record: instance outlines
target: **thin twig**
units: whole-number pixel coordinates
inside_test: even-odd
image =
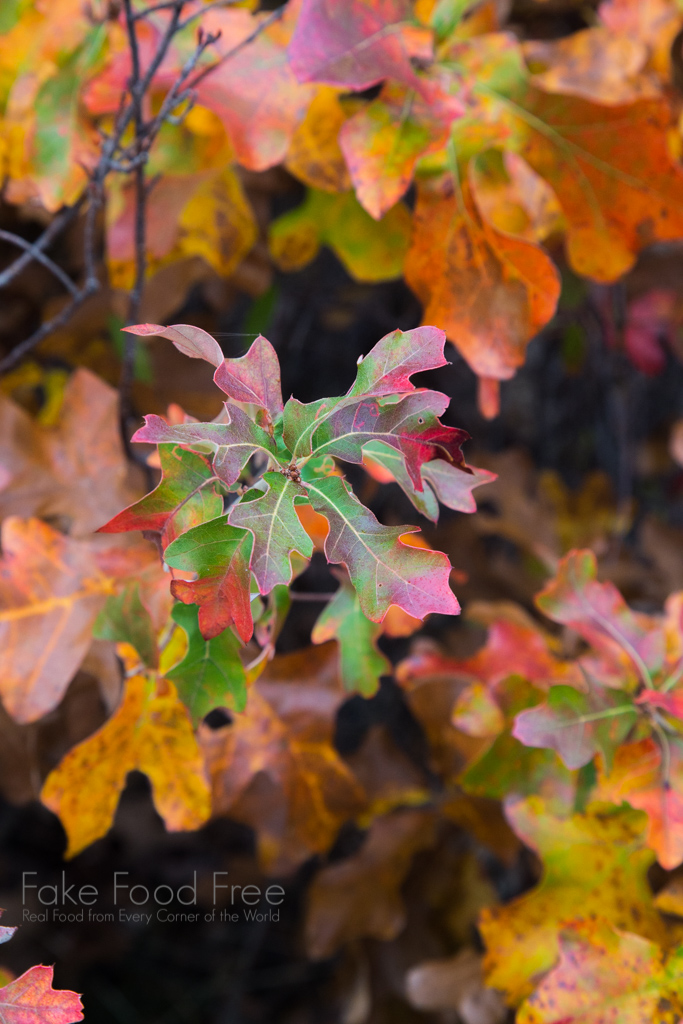
[[[138,323],[146,270],[146,204],[145,165],[147,154],[140,151],[134,159],[138,160],[135,167],[135,212],[134,231],[135,277],[129,300],[127,325]],[[142,94],[140,90],[141,73],[138,42],[131,0],[124,0],[124,5],[131,60],[132,72],[129,88],[132,102],[136,142],[141,146],[143,135]],[[134,375],[134,365],[137,346],[137,337],[126,333],[119,386],[122,416],[126,416],[129,411],[130,396]]]
[[[250,34],[217,61],[203,69],[190,81],[200,59],[207,48],[218,40],[220,33],[203,35],[200,30],[195,51],[187,60],[174,84],[167,93],[156,116],[145,122],[143,114],[143,102],[176,34],[200,15],[215,7],[230,6],[237,0],[213,0],[181,22],[181,15],[189,0],[166,0],[140,11],[133,11],[132,0],[123,0],[131,58],[131,78],[121,100],[111,133],[102,133],[102,147],[97,164],[89,173],[89,184],[75,204],[59,213],[36,243],[4,237],[25,249],[24,253],[0,274],[0,287],[6,285],[34,260],[38,260],[50,269],[72,295],[71,301],[60,312],[12,350],[0,363],[0,371],[10,368],[53,331],[64,325],[76,308],[100,287],[97,271],[97,251],[99,214],[105,200],[104,183],[111,172],[135,174],[135,279],[129,302],[128,325],[139,320],[146,269],[146,202],[152,185],[145,180],[145,167],[150,149],[163,125],[168,122],[182,120],[194,101],[193,88],[216,68],[242,50],[282,15],[284,8],[277,9],[264,18]],[[74,217],[87,205],[84,236],[84,260],[85,282],[79,289],[43,251]],[[142,71],[135,23],[154,11],[169,10],[171,14],[149,66]],[[134,336],[127,336],[122,365],[120,391],[124,416],[132,385],[136,342]],[[123,140],[132,125],[134,129],[134,140],[125,144]],[[173,113],[183,102],[189,105],[179,116]]]
[[[31,244],[31,248],[0,273],[0,288],[7,286],[19,273],[36,258],[38,253],[44,251],[51,243],[76,216],[86,200],[87,194],[85,191],[72,206],[65,208],[57,214],[50,224],[39,238]]]
[[[86,284],[63,309],[60,313],[44,324],[31,335],[13,349],[4,359],[0,360],[0,373],[5,372],[13,367],[30,351],[46,337],[66,324],[76,310],[97,289],[88,286],[87,281]]]
[[[13,233],[0,228],[0,240],[4,241],[24,250],[33,259],[39,262],[49,270],[64,286],[74,297],[78,292],[78,288],[62,269],[40,249],[36,249],[32,243]]]

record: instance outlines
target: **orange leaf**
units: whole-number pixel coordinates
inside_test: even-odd
[[[90,534],[140,494],[131,483],[127,462],[121,441],[117,391],[86,369],[80,368],[72,375],[65,389],[63,403],[55,426],[45,427],[36,422],[22,408],[0,394],[0,479],[6,474],[6,486],[0,485],[0,517],[11,515],[57,517],[65,519],[73,536]]]
[[[453,343],[478,375],[486,378],[509,379],[523,362],[527,343],[553,315],[559,294],[559,276],[550,258],[535,243],[498,231],[481,217],[473,199],[470,184],[465,180],[459,195],[455,195],[451,176],[419,182],[413,237],[405,268],[406,279],[425,306],[424,322],[442,324]]]
[[[35,721],[57,705],[90,646],[92,626],[114,584],[98,568],[91,545],[66,538],[38,520],[11,517],[3,522],[1,538],[4,556],[0,565],[0,693],[7,710],[19,722]]]

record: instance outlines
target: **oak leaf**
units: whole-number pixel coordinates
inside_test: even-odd
[[[629,683],[638,677],[646,685],[651,682],[651,674],[663,669],[665,653],[664,633],[659,622],[651,617],[632,612],[613,583],[597,581],[597,563],[594,553],[589,550],[571,552],[560,560],[555,578],[536,596],[536,605],[548,617],[573,629],[595,648],[602,660],[612,667],[614,679],[604,676],[604,682],[627,690]],[[599,672],[596,663],[593,659],[590,663],[591,671]]]
[[[332,192],[345,192],[351,187],[351,179],[339,141],[339,132],[348,117],[340,97],[340,89],[322,85],[308,106],[305,116],[294,132],[285,163],[288,170],[309,187]]]
[[[473,91],[481,103],[478,119],[487,123],[491,132],[498,133],[498,144],[517,152],[555,191],[566,221],[567,255],[574,271],[602,282],[613,281],[631,268],[639,250],[655,241],[678,238],[683,231],[683,204],[680,197],[683,174],[669,153],[666,134],[670,113],[665,99],[642,99],[630,104],[604,105],[570,95],[552,94],[536,87],[525,70],[520,45],[502,32],[455,45],[451,55],[461,63],[462,72],[477,76]]]
[[[280,22],[264,29],[248,47],[236,49],[257,27],[264,15],[251,15],[245,10],[212,10],[202,18],[204,31],[220,31],[221,36],[216,45],[219,57],[227,57],[195,87],[198,100],[221,119],[231,140],[238,162],[250,170],[260,171],[280,163],[286,156],[293,134],[315,93],[315,87],[298,82],[287,56],[286,45],[295,26],[299,3],[286,5]]]
[[[187,647],[180,661],[166,669],[165,675],[176,687],[179,696],[195,724],[218,706],[239,712],[244,710],[247,697],[247,675],[239,653],[241,644],[230,628],[226,628],[214,637],[206,638],[201,631],[196,606],[176,605],[173,610],[173,620],[182,628],[187,638]]]
[[[402,275],[404,261],[409,245],[412,218],[406,206],[399,202],[377,223],[359,203],[352,191],[336,194],[310,189],[304,201],[300,206],[271,222],[268,241],[270,252],[276,264],[286,272],[299,270],[315,258],[321,245],[329,246],[352,277],[359,281],[376,282],[397,278]]]
[[[77,993],[67,990],[56,990],[52,988],[53,974],[53,967],[39,965],[32,967],[17,978],[0,988],[0,1019],[5,1024],[75,1024],[83,1019],[81,999]]]
[[[291,555],[295,550],[305,558],[310,558],[313,551],[312,541],[301,525],[294,506],[295,499],[306,500],[306,490],[281,472],[266,472],[262,478],[268,489],[265,494],[254,489],[246,493],[241,501],[232,507],[228,520],[233,527],[241,527],[253,535],[253,551],[251,559],[251,568],[255,576],[262,594],[268,593],[277,585],[286,585],[291,582],[293,574]]]
[[[309,956],[314,959],[328,958],[342,945],[364,936],[386,941],[396,937],[405,925],[405,913],[399,892],[416,853],[435,844],[435,818],[433,812],[411,809],[396,811],[374,821],[359,852],[345,860],[326,866],[316,876],[310,888],[306,924],[306,944]]]
[[[462,100],[449,93],[449,77],[424,82],[424,95],[394,81],[387,82],[378,97],[355,114],[341,126],[339,140],[359,202],[376,219],[380,219],[406,192],[412,180],[416,164],[420,157],[440,150],[447,144],[450,123],[464,111]]]
[[[114,589],[112,579],[99,569],[91,543],[66,538],[39,520],[10,517],[1,525],[3,558],[0,564],[0,694],[9,713],[19,722],[35,721],[58,704],[91,644],[93,625],[108,596]]]
[[[73,536],[81,537],[95,530],[124,505],[129,504],[139,491],[132,482],[121,440],[117,392],[89,371],[82,368],[75,371],[67,383],[60,412],[55,425],[46,427],[33,420],[27,413],[4,395],[0,396],[0,517],[15,515],[63,519]]]
[[[593,102],[608,104],[627,103],[640,98],[657,94],[657,84],[643,72],[647,59],[647,49],[644,43],[636,38],[616,34],[601,26],[594,26],[558,40],[533,40],[524,44],[524,55],[534,74],[534,84],[549,92],[576,95]]]
[[[333,0],[303,0],[300,13],[289,48],[290,64],[300,82],[315,81],[363,91],[388,77],[417,88],[421,87],[410,61],[411,56],[429,60],[432,55],[432,35],[430,31],[409,23],[411,13],[409,0],[384,0],[379,4],[366,0],[352,0],[341,9]]]
[[[395,604],[414,617],[421,619],[433,611],[457,615],[459,605],[449,586],[450,565],[445,555],[406,544],[400,537],[417,531],[417,528],[382,526],[369,509],[365,509],[339,477],[325,477],[314,482],[307,481],[307,489],[313,508],[329,521],[330,530],[325,542],[325,553],[328,561],[345,565],[356,591],[364,614],[370,621],[381,622],[391,604]]]
[[[644,816],[627,808],[617,808],[604,804],[591,805],[585,813],[559,819],[540,797],[532,797],[525,800],[510,800],[505,811],[519,837],[541,857],[544,867],[543,879],[535,888],[502,907],[484,910],[479,926],[487,949],[484,967],[487,985],[503,990],[515,1005],[532,992],[537,977],[552,967],[559,954],[559,936],[563,922],[574,917],[596,915],[606,919],[616,927],[633,932],[653,941],[664,941],[664,927],[653,905],[646,874],[653,858],[644,843]]]
[[[109,720],[93,735],[72,749],[46,779],[41,795],[42,802],[60,818],[68,839],[66,857],[72,857],[109,831],[128,773],[135,770],[145,773],[150,780],[154,805],[170,831],[197,829],[210,815],[210,798],[201,757],[186,709],[179,700],[173,684],[154,675],[135,674],[127,680],[122,703]]]
[[[616,750],[613,764],[609,772],[599,763],[597,798],[618,802],[626,801],[633,807],[645,812],[648,820],[647,843],[654,850],[661,865],[668,870],[675,868],[683,861],[683,774],[683,746],[677,736],[666,741],[668,745],[666,763],[663,758],[661,749],[653,737],[624,744]]]
[[[511,377],[523,362],[527,343],[553,315],[560,290],[559,276],[550,258],[533,242],[498,230],[480,216],[468,179],[464,178],[457,193],[450,175],[419,182],[412,240],[405,266],[406,280],[424,304],[424,321],[442,324],[451,340],[477,375],[485,379],[503,380]]]
[[[216,517],[187,531],[171,543],[164,552],[164,561],[173,568],[197,573],[195,581],[175,580],[171,583],[171,594],[185,604],[199,605],[199,627],[204,638],[211,640],[233,624],[242,641],[248,643],[253,633],[249,569],[253,543],[248,531],[242,530],[228,524],[227,517]]]
[[[188,530],[219,515],[223,509],[223,501],[215,485],[216,481],[211,465],[205,457],[172,444],[160,444],[158,448],[161,468],[161,480],[155,489],[139,501],[120,512],[98,530],[102,533],[116,533],[137,530],[159,533],[162,548],[166,548],[174,539]]]
[[[254,453],[262,451],[267,455],[276,455],[276,449],[269,435],[243,412],[239,406],[232,403],[227,411],[228,423],[192,423],[169,425],[159,416],[153,414],[145,417],[145,425],[134,434],[132,440],[158,444],[179,444],[195,451],[212,454],[214,472],[228,487],[236,482],[243,468]]]
[[[581,768],[592,760],[599,750],[607,765],[611,765],[616,747],[627,737],[636,720],[637,711],[629,697],[619,691],[592,686],[587,694],[570,686],[551,686],[544,703],[522,712],[516,717],[512,735],[527,746],[552,748],[557,751],[566,766],[571,769]]]
[[[351,692],[355,691],[370,697],[378,690],[380,677],[391,673],[391,665],[377,647],[376,641],[382,631],[382,627],[366,618],[361,609],[357,594],[346,577],[341,574],[339,588],[328,605],[317,620],[311,634],[313,644],[320,644],[335,638],[339,645],[340,669],[342,680],[346,689]]]
[[[516,1018],[519,1024],[607,1024],[617,1020],[626,1024],[650,1024],[655,1020],[664,1024],[675,1024],[683,1011],[683,951],[678,947],[666,957],[656,944],[642,937],[612,928],[609,923],[599,919],[574,921],[561,932],[559,946],[559,962],[520,1009]]]

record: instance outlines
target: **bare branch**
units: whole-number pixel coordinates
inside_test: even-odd
[[[85,202],[86,193],[85,191],[72,206],[64,208],[52,221],[43,233],[31,246],[30,251],[28,250],[8,267],[0,273],[0,288],[7,286],[28,265],[34,260],[38,258],[37,253],[44,251],[63,230],[76,216]]]
[[[17,364],[22,358],[45,338],[68,322],[75,311],[100,286],[91,287],[86,280],[85,285],[57,315],[45,323],[26,339],[14,348],[4,359],[0,360],[0,372],[5,372]]]
[[[152,121],[145,125],[145,129],[150,145],[165,121],[172,115],[172,111],[183,102],[191,97],[192,86],[185,86],[187,80],[194,70],[203,52],[219,38],[219,33],[207,35],[200,40],[193,54],[186,62],[179,77],[167,94],[158,113]]]
[[[34,260],[38,260],[51,270],[71,294],[71,301],[54,317],[17,346],[0,363],[0,371],[13,366],[42,340],[65,323],[78,306],[100,287],[97,271],[98,215],[104,203],[104,181],[111,172],[135,174],[135,281],[129,297],[128,324],[138,321],[146,270],[146,201],[154,182],[145,181],[145,167],[150,149],[164,123],[179,123],[194,103],[194,87],[219,66],[257,38],[267,27],[282,16],[284,8],[277,9],[261,20],[252,33],[212,64],[204,68],[190,81],[204,52],[219,39],[220,33],[202,34],[200,30],[196,47],[165,97],[157,114],[147,123],[143,116],[143,100],[168,52],[174,36],[209,9],[233,5],[238,0],[213,0],[181,21],[181,15],[189,0],[166,0],[139,11],[133,11],[132,0],[123,0],[131,58],[131,78],[122,96],[112,132],[101,132],[102,146],[99,160],[89,175],[89,185],[73,206],[61,211],[38,240],[32,244],[5,231],[0,237],[25,249],[24,253],[0,274],[0,287],[6,285]],[[79,289],[54,262],[44,255],[44,250],[74,217],[87,205],[84,238],[84,283]],[[142,18],[161,10],[170,10],[170,17],[148,68],[143,71],[135,24]],[[122,406],[125,410],[132,386],[136,339],[131,334],[126,338],[120,384]],[[132,124],[134,128],[134,140],[123,145],[123,139]],[[185,111],[174,113],[182,104],[187,104]]]
[[[49,270],[64,286],[74,297],[78,291],[77,287],[64,271],[40,249],[36,249],[34,245],[21,237],[11,232],[0,229],[0,240],[4,241],[24,250],[33,259],[39,262]]]

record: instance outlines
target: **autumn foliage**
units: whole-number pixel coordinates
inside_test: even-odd
[[[591,6],[424,0],[298,0],[262,5],[255,1],[7,0],[0,12],[0,160],[3,169],[0,285],[10,294],[0,409],[0,784],[10,803],[38,799],[60,822],[68,862],[113,833],[133,772],[146,776],[154,810],[169,833],[193,833],[225,818],[250,831],[254,871],[304,887],[296,941],[307,961],[329,965],[335,1022],[461,1021],[465,1024],[679,1024],[683,1015],[683,564],[678,506],[683,449],[680,397],[664,425],[648,406],[643,431],[633,426],[647,381],[673,407],[664,370],[677,387],[683,302],[672,282],[683,234],[683,14],[674,0],[608,0]],[[301,307],[286,321],[287,296],[302,288],[309,303],[325,292],[324,250],[345,283],[344,301],[328,300],[331,331],[391,282],[404,306],[375,316],[378,327],[348,380],[329,344],[330,371],[319,384],[307,370],[300,338],[314,331]],[[598,382],[600,413],[616,422],[615,495],[599,465],[607,427],[588,428],[574,409],[569,449],[542,445],[555,429],[552,408],[539,427],[528,395],[555,330],[561,353],[543,380]],[[83,1019],[78,995],[52,986],[52,967],[34,966],[16,978],[0,971],[0,1021],[67,1024]],[[68,708],[81,686],[97,707],[75,724]],[[472,397],[451,403],[455,374]],[[522,383],[505,418],[505,386]],[[303,382],[305,396],[282,391],[287,380]],[[382,698],[401,710],[381,721]],[[595,464],[578,456],[593,443]]]

